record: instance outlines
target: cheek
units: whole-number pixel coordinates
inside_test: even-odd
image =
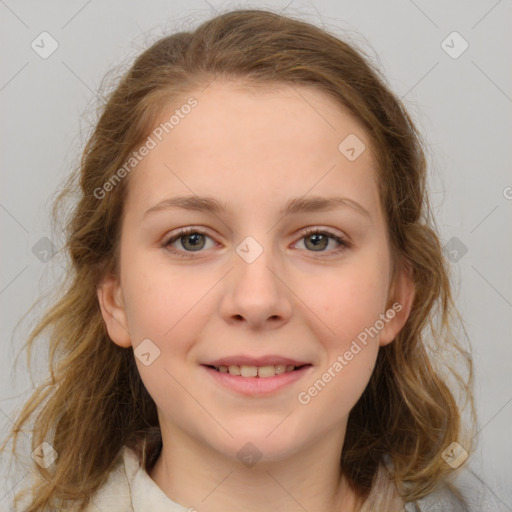
[[[177,334],[191,328],[190,323],[192,318],[196,320],[201,308],[197,307],[211,285],[209,281],[185,272],[180,269],[161,268],[153,263],[150,269],[140,272],[135,271],[128,275],[123,286],[127,291],[127,308],[130,324],[130,330],[135,344],[141,339],[153,337],[162,342],[170,338],[176,340],[183,339]]]
[[[328,430],[340,422],[344,422],[364,391],[371,377],[379,347],[369,346],[365,348],[350,361],[338,362],[339,367],[331,362],[324,370],[325,371],[306,385],[297,398],[304,415],[304,422],[309,423],[309,429],[320,432]]]
[[[385,309],[388,289],[388,276],[385,262],[374,257],[361,258],[324,275],[317,276],[307,284],[301,293],[308,298],[307,304],[318,317],[317,324],[324,324],[323,332],[327,334],[327,338],[332,347],[342,349],[362,332],[373,326]]]
[[[211,316],[211,297],[207,294],[215,283],[214,277],[202,276],[197,272],[187,272],[180,268],[173,269],[168,265],[153,262],[147,265],[135,264],[130,268],[126,265],[126,273],[123,287],[126,291],[126,303],[132,342],[137,356],[139,344],[148,338],[157,347],[154,351],[157,356],[151,364],[147,366],[136,357],[136,362],[144,385],[159,407],[164,410],[168,407],[176,407],[181,411],[187,410],[190,406],[184,395],[182,386],[188,379],[189,363],[194,342],[201,334],[203,327]],[[145,271],[136,271],[142,267]]]
[[[142,265],[134,265],[132,273],[128,274],[128,266],[126,266],[127,274],[124,286],[127,291],[127,308],[133,345],[137,357],[137,346],[144,340],[149,339],[157,346],[157,355],[149,365],[145,365],[141,359],[135,358],[139,373],[146,388],[161,411],[179,411],[184,417],[197,411],[189,396],[183,392],[183,387],[187,383],[189,368],[187,364],[187,357],[200,328],[207,319],[200,305],[201,300],[211,286],[209,282],[184,272],[179,268],[173,271],[169,266],[164,267],[154,262],[143,271],[136,272]],[[180,422],[179,418],[173,418],[176,423]]]

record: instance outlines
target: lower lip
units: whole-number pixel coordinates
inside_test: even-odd
[[[222,373],[214,369],[207,366],[203,366],[210,375],[219,383],[225,387],[236,392],[249,396],[259,396],[274,393],[292,384],[302,378],[312,368],[311,364],[290,372],[286,372],[282,374],[264,378],[256,377],[245,377],[232,375],[228,373]]]

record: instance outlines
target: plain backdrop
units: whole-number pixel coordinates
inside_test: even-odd
[[[123,63],[130,63],[134,56],[157,38],[170,31],[190,29],[211,16],[232,8],[267,8],[309,21],[360,44],[384,72],[392,89],[402,98],[428,143],[431,198],[455,278],[457,305],[464,318],[473,348],[476,373],[476,396],[479,419],[479,444],[470,466],[496,496],[512,511],[512,479],[510,475],[512,404],[512,171],[512,4],[510,0],[450,1],[396,0],[392,1],[362,0],[243,2],[146,0],[142,1],[54,0],[49,2],[0,0],[0,45],[1,159],[0,219],[1,230],[0,301],[3,355],[0,359],[0,432],[3,436],[15,417],[15,412],[35,384],[44,377],[45,350],[37,354],[32,383],[20,358],[19,371],[13,372],[14,360],[40,310],[36,309],[25,322],[15,327],[34,300],[51,287],[63,270],[63,258],[51,255],[64,244],[62,233],[51,229],[49,210],[56,187],[77,163],[95,117],[99,88],[107,72]],[[14,491],[19,489],[27,475],[14,472],[5,456],[0,462],[0,510],[7,510]]]

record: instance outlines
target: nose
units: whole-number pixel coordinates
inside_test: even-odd
[[[252,329],[272,329],[280,327],[287,323],[291,316],[293,295],[286,283],[284,273],[273,256],[272,251],[261,246],[263,250],[256,259],[246,258],[243,253],[234,251],[233,258],[234,269],[226,276],[220,310],[221,314],[225,321],[231,324],[243,324]]]

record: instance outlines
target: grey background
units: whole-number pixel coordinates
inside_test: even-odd
[[[23,355],[15,373],[12,366],[39,308],[14,329],[34,300],[53,285],[63,270],[64,261],[59,254],[45,263],[46,236],[58,250],[63,244],[62,233],[50,227],[49,208],[56,187],[77,162],[94,119],[100,84],[109,70],[130,59],[165,32],[190,28],[219,11],[238,7],[271,8],[309,21],[361,44],[378,62],[394,91],[400,95],[427,140],[431,167],[431,196],[444,244],[458,252],[452,254],[458,307],[464,317],[474,352],[480,441],[470,466],[498,498],[512,511],[512,481],[510,474],[512,402],[512,271],[512,176],[510,164],[512,160],[512,4],[510,0],[430,2],[417,0],[369,1],[220,2],[216,1],[134,1],[62,0],[49,2],[0,0],[0,38],[1,164],[0,221],[2,236],[2,263],[0,267],[0,309],[2,317],[3,355],[0,359],[0,435],[4,434],[15,416],[14,412],[44,375],[45,347],[38,352],[33,383],[26,374]],[[26,475],[11,472],[9,458],[0,458],[0,510],[7,510],[13,491],[21,486]],[[59,43],[56,51],[44,60],[30,45],[45,30]],[[456,58],[447,54],[441,43],[455,30],[470,44],[467,50]],[[463,46],[452,36],[447,42],[455,53]]]

